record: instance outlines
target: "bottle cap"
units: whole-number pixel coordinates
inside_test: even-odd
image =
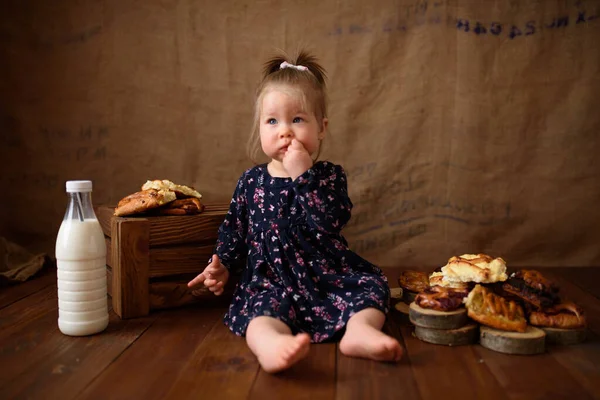
[[[66,191],[69,192],[91,192],[92,190],[92,181],[88,180],[74,180],[72,181],[67,181],[66,184]]]

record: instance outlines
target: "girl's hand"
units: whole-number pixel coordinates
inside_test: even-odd
[[[227,283],[229,276],[229,272],[227,268],[222,265],[217,255],[213,254],[210,264],[201,273],[187,284],[188,288],[193,288],[203,283],[205,287],[218,296],[223,293],[225,284]]]
[[[282,160],[283,166],[291,177],[294,180],[310,168],[313,163],[309,153],[304,147],[301,142],[293,138],[292,141],[285,154]]]

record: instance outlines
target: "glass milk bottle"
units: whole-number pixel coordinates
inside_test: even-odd
[[[103,331],[108,326],[106,255],[105,239],[102,230],[93,210],[91,197],[92,187],[92,181],[66,181],[66,190],[69,196],[68,206],[57,236],[56,245],[58,300],[59,311],[58,324],[60,330],[63,334],[73,336],[81,336],[93,334]]]

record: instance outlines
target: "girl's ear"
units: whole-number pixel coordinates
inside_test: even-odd
[[[321,141],[324,138],[327,130],[328,124],[328,119],[323,117],[321,129],[318,135],[318,137]]]

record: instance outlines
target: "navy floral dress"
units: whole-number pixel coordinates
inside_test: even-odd
[[[309,333],[314,343],[336,338],[351,316],[365,308],[376,308],[387,314],[389,307],[389,289],[386,278],[378,268],[348,249],[346,239],[339,233],[351,216],[352,204],[347,193],[346,176],[342,167],[328,162],[318,162],[296,179],[271,177],[265,164],[247,170],[238,181],[228,213],[220,228],[215,252],[228,269],[237,258],[247,255],[247,264],[236,287],[231,305],[224,319],[225,324],[237,335],[244,336],[250,320],[258,316],[270,316],[285,322],[294,333],[303,332]]]

